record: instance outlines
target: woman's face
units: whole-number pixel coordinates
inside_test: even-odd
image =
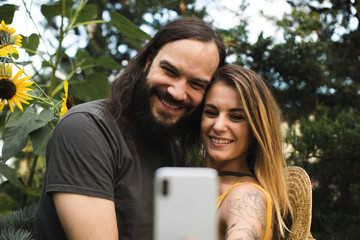
[[[243,165],[239,161],[245,162],[248,151],[253,137],[248,120],[247,120],[238,95],[234,88],[222,82],[216,82],[210,89],[206,96],[202,115],[201,128],[201,138],[207,152],[207,164],[211,167],[221,166],[222,169],[217,170],[226,170],[237,171],[236,166]]]

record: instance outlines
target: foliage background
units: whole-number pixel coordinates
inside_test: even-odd
[[[288,152],[287,160],[290,165],[299,165],[306,169],[313,182],[313,210],[312,233],[316,239],[358,239],[360,222],[360,112],[360,0],[288,0],[292,10],[278,19],[269,16],[268,21],[272,21],[277,27],[281,40],[259,34],[255,43],[249,40],[248,20],[244,17],[248,9],[248,1],[242,0],[240,5],[231,9],[239,15],[236,26],[229,29],[219,28],[228,49],[228,62],[244,65],[258,72],[272,88],[283,110],[284,122],[287,126],[286,139]],[[0,234],[4,234],[2,226],[12,225],[11,215],[18,219],[17,210],[36,205],[41,187],[45,164],[44,153],[47,140],[58,118],[56,105],[60,101],[64,79],[69,80],[69,93],[73,96],[75,104],[107,97],[109,83],[150,36],[138,28],[146,29],[150,34],[169,20],[182,16],[192,16],[209,19],[206,7],[198,9],[195,0],[146,0],[129,1],[125,0],[53,1],[49,0],[39,4],[26,1],[27,8],[40,7],[42,15],[39,32],[23,38],[24,59],[14,57],[18,64],[26,66],[27,71],[51,99],[53,105],[36,99],[22,112],[18,109],[12,114],[7,107],[0,113],[1,137],[4,143],[0,163],[1,182],[0,189],[0,213],[6,217],[0,218]],[[0,0],[0,16],[9,24],[18,21],[13,14],[19,7]],[[30,93],[43,99],[44,94],[37,89]],[[71,45],[64,44],[68,38],[74,39]],[[31,210],[23,222],[26,222],[32,215]]]

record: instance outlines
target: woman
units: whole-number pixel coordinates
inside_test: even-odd
[[[201,121],[201,139],[206,151],[206,166],[217,170],[219,174],[220,186],[220,195],[218,205],[218,211],[220,219],[220,239],[277,239],[284,236],[286,228],[283,219],[290,215],[291,207],[289,201],[283,172],[285,165],[282,149],[281,116],[277,103],[265,83],[255,72],[236,65],[228,65],[219,69],[215,74],[214,79],[209,86],[205,95]]]

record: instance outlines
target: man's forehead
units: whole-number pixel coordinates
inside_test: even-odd
[[[184,39],[171,42],[163,46],[160,50],[155,57],[157,64],[162,64],[169,67],[173,68],[175,70],[196,73],[199,75],[193,75],[194,78],[199,78],[199,80],[210,81],[214,72],[217,68],[219,63],[219,55],[217,47],[214,42],[204,42],[196,40],[190,39]]]

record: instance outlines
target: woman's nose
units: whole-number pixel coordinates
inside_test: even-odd
[[[216,118],[215,121],[214,125],[213,126],[214,130],[219,132],[221,131],[225,131],[227,129],[226,124],[226,119],[224,117],[220,116]]]

